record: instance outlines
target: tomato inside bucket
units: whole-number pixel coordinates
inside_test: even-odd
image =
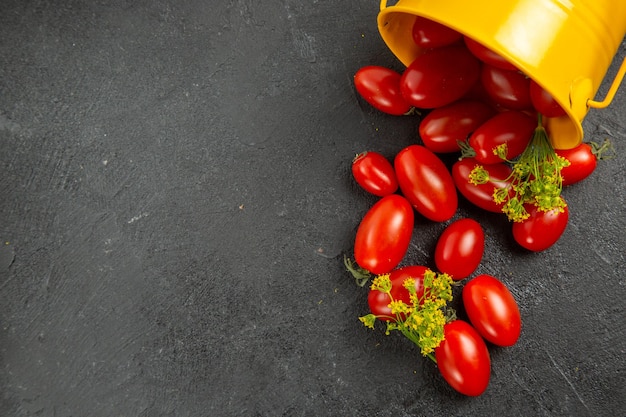
[[[503,60],[508,66],[509,71],[519,71],[550,97],[566,114],[559,116],[544,116],[544,123],[554,147],[564,149],[576,147],[583,139],[582,121],[586,115],[626,32],[626,2],[571,0],[567,5],[557,0],[515,0],[496,2],[488,0],[440,0],[436,2],[420,0],[400,0],[392,6],[387,7],[387,1],[383,0],[378,18],[378,27],[383,40],[398,59],[408,67],[419,56],[430,50],[414,41],[414,26],[417,18],[427,20],[457,33]],[[614,79],[612,90],[616,89],[621,79],[622,73]]]

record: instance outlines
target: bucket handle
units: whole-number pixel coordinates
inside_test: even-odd
[[[381,0],[380,5],[380,9],[381,11],[385,9],[387,7],[386,2],[387,4],[387,0]]]
[[[617,91],[620,84],[626,73],[626,59],[625,57],[610,87],[604,100],[600,101],[596,101],[589,99],[587,102],[588,107],[597,108],[606,108],[610,104],[614,97]]]

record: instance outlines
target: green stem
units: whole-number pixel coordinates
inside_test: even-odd
[[[367,270],[358,266],[358,265],[345,255],[344,256],[344,265],[348,271],[352,274],[358,286],[364,287],[371,277],[371,273]]]
[[[457,140],[457,144],[459,147],[461,151],[461,156],[460,154],[459,160],[461,160],[465,158],[471,158],[476,156],[476,152],[475,151],[469,144],[468,140],[463,141],[459,140]]]
[[[596,158],[598,160],[605,160],[612,159],[616,156],[616,152],[611,141],[607,137],[601,145],[595,142],[590,142],[589,144],[592,149],[592,153]]]
[[[548,211],[556,208],[561,209],[565,203],[560,197],[562,186],[561,168],[568,162],[556,154],[551,144],[546,131],[542,123],[542,118],[539,114],[537,126],[527,147],[517,159],[510,162],[513,170],[506,181],[510,184],[507,188],[494,191],[494,202],[503,203],[502,210],[511,221],[520,222],[526,219],[529,215],[524,205],[531,204],[537,206],[540,211]],[[512,191],[512,195],[508,194]]]

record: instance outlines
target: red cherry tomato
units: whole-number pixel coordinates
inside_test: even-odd
[[[424,274],[429,268],[417,265],[415,266],[408,266],[396,269],[390,273],[390,278],[392,286],[391,291],[391,295],[394,300],[400,300],[407,304],[410,304],[410,293],[404,286],[404,281],[408,278],[413,278],[415,282],[416,293],[418,297],[422,297],[424,292],[423,287],[423,282]],[[377,318],[383,321],[395,321],[396,318],[391,313],[389,306],[391,300],[388,294],[377,290],[371,290],[368,294],[368,303],[371,313],[377,316]]]
[[[480,101],[474,100],[462,100],[433,110],[425,117],[421,121],[419,127],[419,134],[425,146],[434,153],[448,153],[460,151],[458,141],[465,142],[471,133],[495,114],[495,110],[490,106]]]
[[[567,113],[554,98],[553,96],[534,81],[530,80],[530,97],[532,104],[536,111],[547,117],[558,117],[563,116]]]
[[[514,71],[518,71],[518,68],[503,57],[490,49],[484,46],[480,43],[468,37],[464,37],[464,41],[467,47],[471,52],[475,56],[481,61],[485,63],[502,69]]]
[[[547,249],[557,242],[565,230],[567,225],[569,214],[567,206],[561,211],[555,209],[548,211],[539,211],[536,206],[527,203],[524,207],[531,216],[522,222],[514,222],[512,226],[512,231],[514,239],[518,244],[527,249],[536,252],[542,251]]]
[[[401,92],[407,102],[413,106],[420,108],[437,108],[452,103],[466,94],[478,80],[480,75],[480,63],[463,45],[453,45],[430,50],[418,56],[403,72],[401,82]]]
[[[496,115],[476,129],[469,139],[468,144],[476,151],[475,159],[483,164],[492,164],[504,161],[498,155],[494,154],[495,148],[500,145],[506,143],[507,148],[506,159],[511,160],[521,154],[525,149],[530,141],[537,126],[537,122],[534,118],[523,112],[511,110],[503,112]]]
[[[399,186],[403,194],[417,211],[425,217],[431,220],[440,222],[448,220],[455,214],[458,204],[458,196],[450,173],[442,161],[432,152],[423,146],[419,145],[410,145],[402,150],[395,156],[394,165]]]
[[[467,94],[463,96],[462,100],[473,100],[482,102],[490,106],[494,111],[494,113],[501,112],[503,109],[493,101],[489,95],[480,81],[473,86]]]
[[[455,280],[460,280],[465,278],[474,272],[480,263],[484,252],[485,242],[484,232],[480,224],[475,220],[468,218],[464,218],[451,223],[443,232],[437,242],[435,250],[435,263],[439,271],[448,274]]]
[[[462,38],[462,34],[444,25],[429,19],[417,15],[412,30],[413,41],[419,46],[423,48],[435,48],[449,45],[458,41]]]
[[[583,142],[575,148],[563,150],[564,149],[559,149],[555,150],[556,154],[565,158],[570,162],[569,166],[562,168],[561,173],[563,186],[574,184],[588,177],[597,168],[597,157],[591,145]]]
[[[381,197],[395,193],[398,187],[394,169],[390,161],[381,154],[376,152],[367,151],[359,154],[353,159],[351,170],[356,181],[362,188],[370,193]]]
[[[511,181],[507,181],[512,171],[510,167],[504,163],[485,165],[483,167],[488,173],[489,179],[486,183],[476,185],[470,182],[469,176],[473,169],[480,163],[473,158],[464,158],[453,165],[452,170],[452,174],[455,185],[461,194],[469,201],[476,206],[488,211],[501,214],[502,204],[496,204],[493,199],[493,194],[496,189],[508,187]]]
[[[456,320],[444,325],[444,339],[435,350],[435,356],[439,370],[442,376],[450,386],[460,393],[469,396],[479,396],[485,391],[489,383],[491,368],[490,356],[485,342],[478,332],[467,322],[460,320]]]
[[[402,95],[400,87],[401,74],[391,69],[379,66],[366,66],[359,69],[354,77],[355,88],[362,98],[378,110],[388,114],[400,116],[406,114],[411,108]]]
[[[403,258],[408,248],[412,235],[414,224],[414,211],[407,199],[397,194],[393,194],[380,198],[365,215],[357,230],[354,251],[355,259],[358,265],[374,274],[381,274],[389,272],[395,268]]]
[[[501,69],[490,65],[483,65],[481,73],[481,82],[490,98],[497,104],[507,109],[522,110],[533,108],[530,93],[530,79],[520,72]]]
[[[492,276],[484,274],[471,279],[463,288],[462,293],[463,304],[468,317],[472,325],[484,339],[498,346],[513,346],[517,341],[521,332],[521,316],[517,303],[508,288],[500,281]]]

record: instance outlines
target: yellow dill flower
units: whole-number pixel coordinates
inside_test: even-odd
[[[392,284],[391,286],[390,274],[383,274],[375,277],[373,280],[370,288],[373,290],[377,290],[382,292],[387,293],[391,290]]]
[[[480,165],[476,165],[472,170],[468,176],[469,182],[475,185],[479,185],[484,184],[488,182],[490,177],[488,171],[484,167]]]
[[[530,203],[535,204],[540,210],[545,211],[561,207],[560,196],[562,189],[561,169],[569,164],[566,159],[556,154],[543,127],[541,115],[538,115],[538,125],[527,147],[515,161],[509,161],[512,165],[512,172],[506,180],[510,185],[503,191],[494,192],[494,202],[500,204],[504,203],[502,210],[512,222],[520,222],[530,217],[523,205]]]
[[[359,317],[359,319],[365,326],[369,328],[374,329],[374,325],[376,318],[376,316],[372,314],[370,314],[363,316]]]
[[[492,196],[495,203],[500,204],[504,203],[508,198],[509,196],[509,189],[510,188],[507,187],[503,188],[494,188],[494,191]]]
[[[424,289],[428,289],[432,288],[433,282],[433,281],[436,277],[436,273],[429,269],[424,273],[423,281],[423,285]]]
[[[406,279],[402,284],[410,293],[410,304],[398,299],[391,298],[391,282],[388,274],[379,275],[372,281],[372,288],[390,294],[390,301],[388,306],[395,319],[386,321],[385,335],[389,335],[393,330],[398,331],[418,346],[422,354],[434,360],[433,350],[443,341],[443,328],[447,320],[451,320],[455,317],[454,310],[448,308],[447,304],[452,298],[452,278],[447,274],[438,274],[431,270],[427,270],[424,274],[423,280],[424,296],[420,298],[417,294],[415,288],[416,279],[412,278]],[[365,326],[373,329],[377,316],[372,313],[358,318]]]
[[[396,315],[397,315],[409,312],[409,307],[403,301],[399,300],[392,300],[388,306],[391,310],[391,314]]]
[[[403,287],[411,294],[415,294],[416,290],[415,289],[415,282],[416,282],[414,278],[408,278],[403,281]]]
[[[526,219],[530,216],[529,214],[523,206],[523,203],[519,200],[517,198],[513,197],[506,202],[503,207],[502,210],[508,217],[511,220],[515,222],[520,222]]]
[[[450,275],[443,273],[437,275],[437,277],[433,279],[431,291],[435,293],[438,297],[447,299],[451,294],[451,287],[452,279]]]
[[[508,147],[506,143],[503,143],[492,149],[494,155],[498,156],[502,159],[505,160],[507,159]]]

